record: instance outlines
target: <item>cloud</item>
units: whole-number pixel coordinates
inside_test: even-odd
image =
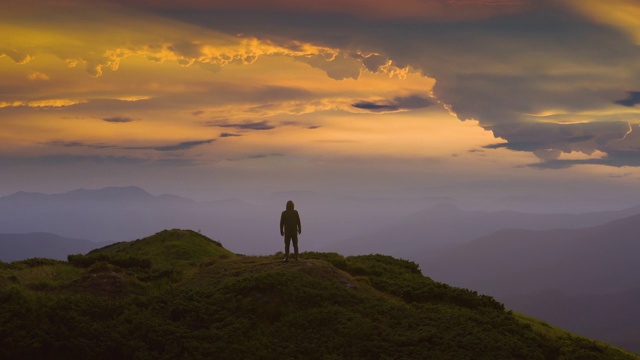
[[[19,100],[10,102],[0,101],[0,108],[17,107],[46,108],[58,108],[72,106],[88,102],[84,100],[60,99],[45,99],[41,100],[21,101]]]
[[[0,58],[4,56],[6,56],[10,58],[15,62],[19,64],[25,64],[31,61],[34,57],[28,53],[24,52],[14,49],[0,48]]]
[[[577,152],[589,155],[597,151],[609,154],[640,143],[628,135],[630,125],[639,122],[626,111],[617,110],[611,101],[622,88],[632,88],[640,82],[640,49],[617,31],[594,23],[564,8],[545,2],[528,2],[536,10],[484,21],[453,22],[443,21],[405,23],[374,20],[338,21],[322,14],[309,17],[302,26],[283,17],[265,17],[246,27],[247,22],[232,19],[245,25],[245,32],[259,32],[265,37],[272,35],[285,39],[293,34],[302,41],[311,41],[350,52],[354,43],[363,54],[368,50],[379,55],[363,63],[367,69],[376,69],[387,59],[401,67],[407,66],[437,80],[433,91],[434,99],[423,97],[416,98],[364,99],[351,103],[351,108],[373,112],[390,112],[423,107],[440,100],[460,120],[475,119],[483,129],[490,130],[505,143],[497,146],[517,151],[531,152],[544,162],[561,161],[563,154]],[[571,160],[564,163],[568,166],[591,162],[604,165],[625,163],[633,164],[629,157],[612,156],[606,160]],[[628,106],[637,104],[635,95],[630,94],[630,98],[615,104]],[[540,51],[540,44],[544,44],[544,57]],[[332,19],[332,28],[325,26]],[[492,2],[491,6],[498,6],[499,2]],[[231,17],[221,24],[231,22]]]
[[[398,111],[399,107],[395,104],[382,102],[364,101],[361,101],[354,103],[350,106],[360,109],[376,112]]]
[[[417,109],[421,109],[429,107],[437,103],[433,99],[416,95],[413,95],[405,97],[395,97],[393,100],[396,105],[401,109],[412,110]]]
[[[189,1],[186,8],[194,13],[207,13],[211,12],[236,13],[243,11],[254,14],[268,15],[273,12],[285,14],[295,14],[301,18],[308,18],[307,14],[329,14],[335,17],[343,16],[350,19],[367,19],[396,21],[400,19],[452,21],[476,20],[520,12],[529,8],[534,0],[430,0],[424,1],[406,0],[384,1],[356,0],[328,0],[318,1],[311,4],[306,2],[283,0],[247,0],[232,2],[225,0],[208,0],[206,1]],[[152,7],[157,11],[174,12],[174,3],[170,0],[151,1],[145,0],[130,1],[120,0],[111,0],[115,2],[130,6],[141,5]]]
[[[630,123],[638,123],[628,111],[615,108],[611,101],[621,89],[636,86],[640,79],[640,67],[636,60],[640,55],[640,49],[618,33],[557,9],[553,17],[542,17],[553,9],[542,9],[540,13],[529,13],[493,21],[455,24],[426,24],[409,26],[412,36],[402,37],[400,27],[388,29],[389,35],[378,31],[379,39],[368,39],[383,53],[396,62],[408,65],[435,78],[434,96],[461,120],[473,119],[506,143],[495,146],[512,150],[531,152],[544,162],[548,162],[558,168],[589,163],[614,166],[624,163],[635,166],[630,157],[611,156],[601,160],[562,160],[563,154],[578,152],[588,155],[598,151],[613,155],[619,147],[634,144],[627,135]],[[398,103],[388,101],[369,104],[373,111],[383,111]],[[639,100],[630,92],[630,98],[615,102],[619,105],[632,106]],[[538,50],[541,43],[545,44],[544,57]]]
[[[229,158],[226,160],[232,162],[236,161],[251,160],[260,159],[264,159],[274,157],[281,157],[285,156],[284,154],[280,153],[260,153],[258,154],[254,154],[241,157]]]
[[[259,131],[270,130],[275,129],[275,126],[271,125],[266,121],[259,121],[255,122],[234,123],[228,124],[210,124],[210,126],[214,126],[226,128],[234,128],[240,130],[255,130]]]
[[[270,157],[280,157],[284,156],[284,154],[278,153],[269,153],[267,154],[256,154],[248,156],[247,155],[247,159],[262,159]]]
[[[106,122],[115,123],[126,123],[131,122],[134,120],[133,119],[129,117],[116,116],[112,117],[109,117],[101,119]]]
[[[614,103],[624,106],[628,107],[632,107],[640,103],[640,91],[627,91],[628,97],[624,99],[620,100],[614,101]]]
[[[352,104],[351,106],[360,109],[375,112],[389,112],[405,110],[415,110],[429,107],[435,104],[435,101],[429,98],[416,95],[410,95],[412,96],[400,97],[396,97],[392,100],[370,101],[360,101]]]
[[[209,144],[213,143],[217,139],[209,139],[207,140],[192,141],[182,142],[174,145],[170,145],[151,147],[147,147],[146,149],[150,149],[163,152],[168,151],[176,151],[187,150],[200,145]],[[139,148],[144,149],[146,148]]]
[[[83,142],[75,141],[64,141],[54,140],[56,141],[51,141],[43,144],[50,146],[57,147],[73,148],[78,147],[83,147],[97,149],[112,149],[117,148],[116,146],[107,144],[100,143],[92,144],[88,144]]]
[[[508,139],[509,142],[485,146],[490,149],[504,148],[517,151],[526,151],[531,152],[543,160],[557,159],[560,153],[569,153],[576,151],[586,154],[592,154],[597,151],[616,151],[621,145],[633,140],[633,136],[627,136],[633,131],[629,124],[624,122],[599,122],[597,123],[561,124],[547,123],[521,123],[516,127],[514,123],[501,124],[489,127],[497,137]]]
[[[73,148],[82,147],[96,149],[110,149],[133,150],[153,150],[162,152],[187,150],[197,146],[213,143],[216,139],[209,139],[207,140],[202,140],[181,142],[177,144],[157,146],[119,146],[99,143],[95,144],[90,144],[77,141],[52,141],[44,144],[47,145],[57,147]]]
[[[619,168],[628,166],[633,167],[640,167],[640,151],[636,150],[637,151],[611,151],[605,156],[601,158],[587,159],[556,159],[528,165],[529,167],[545,169],[565,169],[577,165],[602,165]]]
[[[239,134],[229,133],[224,132],[219,135],[220,138],[233,137],[239,137],[243,135]]]
[[[363,66],[362,62],[345,54],[337,55],[330,61],[323,57],[319,56],[298,58],[299,60],[306,63],[315,68],[318,68],[324,70],[330,78],[337,80],[352,79],[358,79],[360,75],[360,72]]]
[[[640,17],[640,8],[636,0],[610,0],[606,1],[592,0],[565,0],[564,3],[585,16],[598,23],[604,24],[613,28],[618,29],[626,33],[636,44],[640,45],[640,23],[638,20]]]
[[[27,74],[27,79],[32,80],[41,80],[46,81],[50,80],[50,77],[46,74],[39,72],[31,72]]]
[[[332,48],[294,41],[287,42],[296,46],[281,46],[269,40],[262,40],[258,37],[237,35],[194,26],[189,23],[146,13],[140,9],[131,9],[131,13],[118,7],[100,5],[94,8],[69,4],[49,4],[38,5],[47,11],[31,12],[30,16],[0,16],[0,31],[8,33],[21,33],[20,41],[7,42],[8,47],[0,47],[0,57],[7,56],[19,64],[25,64],[42,55],[52,55],[60,59],[70,67],[83,67],[91,77],[101,77],[106,70],[117,71],[123,61],[133,58],[142,58],[159,63],[174,62],[182,66],[200,65],[213,68],[223,67],[230,64],[252,64],[262,56],[285,56],[297,58],[306,58],[318,55],[328,59],[335,57],[337,51]],[[136,7],[132,2],[124,5]],[[114,35],[114,28],[118,29]]]
[[[25,43],[0,50],[17,62],[25,62],[41,54],[55,55],[71,66],[84,66],[95,77],[105,69],[118,70],[121,62],[131,58],[175,63],[183,66],[245,64],[262,65],[256,60],[262,57],[293,58],[325,71],[340,89],[369,72],[394,74],[408,71],[437,79],[432,96],[412,95],[394,97],[387,92],[378,92],[381,100],[364,91],[353,91],[341,99],[360,99],[339,104],[310,106],[324,89],[316,88],[312,92],[303,88],[242,84],[240,90],[227,87],[211,96],[212,101],[243,106],[230,108],[233,113],[226,124],[210,122],[206,125],[245,131],[274,129],[277,125],[264,121],[239,122],[235,119],[267,117],[279,113],[296,114],[321,109],[363,111],[378,113],[422,109],[442,102],[459,120],[475,119],[483,129],[491,130],[501,143],[489,146],[533,153],[543,162],[568,166],[591,162],[603,164],[632,163],[633,149],[640,146],[636,117],[628,108],[640,103],[640,91],[629,91],[628,98],[614,101],[623,90],[635,88],[640,81],[640,48],[618,28],[640,34],[632,16],[616,26],[621,10],[613,5],[628,4],[630,0],[617,0],[610,2],[567,0],[569,7],[545,1],[457,0],[381,2],[336,0],[322,1],[310,7],[305,3],[280,0],[228,2],[192,0],[178,12],[165,1],[135,0],[131,2],[122,1],[123,6],[144,5],[135,9],[142,20],[133,22],[122,12],[94,13],[91,26],[84,19],[60,29],[51,17],[20,24],[20,18],[6,20],[14,27],[39,36],[25,37]],[[51,100],[36,102],[4,100],[0,107],[38,106],[42,107],[69,106],[75,103]],[[601,159],[562,159],[573,151],[588,154],[601,151],[607,155]],[[149,148],[161,151],[197,146],[187,143]],[[120,36],[112,36],[113,24],[119,24],[128,45],[120,43]],[[46,48],[39,46],[42,37],[54,41]],[[145,17],[146,7],[153,8],[154,17]],[[86,48],[70,46],[75,42],[91,44]],[[106,39],[99,43],[90,41],[95,37]],[[159,105],[164,100],[160,96],[154,103]],[[400,21],[396,19],[421,19],[417,21]],[[79,32],[85,28],[91,28],[91,32]]]
[[[136,165],[150,162],[150,160],[126,156],[103,156],[81,155],[75,155],[56,154],[51,155],[28,157],[10,157],[0,156],[0,164],[13,166],[17,165],[21,166],[25,165],[48,166],[56,167],[54,166],[82,163],[112,164],[129,165]]]

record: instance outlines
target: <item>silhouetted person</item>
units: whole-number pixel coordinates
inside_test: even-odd
[[[285,248],[285,256],[284,261],[288,262],[289,258],[290,244],[293,241],[295,260],[298,260],[298,234],[301,234],[301,224],[299,214],[297,210],[294,210],[294,204],[290,199],[286,204],[286,210],[282,212],[280,222],[280,230],[281,236],[284,236]]]

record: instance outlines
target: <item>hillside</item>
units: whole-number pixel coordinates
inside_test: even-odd
[[[557,291],[550,290],[534,294],[505,298],[504,302],[511,308],[562,327],[571,331],[608,342],[636,352],[640,352],[640,310],[638,306],[640,302],[640,288],[635,288],[623,292],[600,294],[589,294],[571,295]]]
[[[640,267],[636,255],[640,250],[640,242],[637,235],[640,231],[640,214],[584,229],[563,229],[536,231],[515,229],[503,230],[451,249],[424,266],[424,271],[437,280],[491,294],[511,308],[537,317],[578,333],[606,340],[634,351],[640,352],[640,313],[636,302],[640,288]]]
[[[260,257],[235,255],[217,243],[193,231],[170,230],[136,241],[116,244],[81,255],[69,256],[68,262],[44,259],[35,259],[0,264],[0,358],[97,359],[209,359],[625,359],[636,359],[640,357],[602,343],[576,336],[536,320],[512,313],[490,297],[437,282],[423,276],[415,263],[382,255],[344,256],[333,253],[303,253],[300,262],[281,263],[281,254]]]
[[[203,260],[211,258],[229,257],[234,254],[223,247],[219,242],[212,240],[201,234],[191,231],[166,230],[149,237],[133,241],[115,243],[89,252],[89,257],[96,256],[122,255],[127,256],[151,259],[155,262],[155,266],[174,267],[179,268],[196,265]]]

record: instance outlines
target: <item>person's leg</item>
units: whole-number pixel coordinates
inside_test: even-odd
[[[285,244],[285,256],[284,261],[288,261],[289,257],[290,248],[291,236],[287,234],[286,233],[284,238]]]
[[[293,244],[295,257],[295,260],[298,260],[298,239],[297,234],[294,234],[292,237]]]

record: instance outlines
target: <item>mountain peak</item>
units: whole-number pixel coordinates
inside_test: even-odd
[[[65,195],[71,198],[86,200],[112,200],[125,198],[128,199],[141,199],[141,200],[154,198],[155,197],[139,187],[133,186],[128,186],[126,187],[107,187],[99,189],[76,189],[60,195]]]
[[[120,242],[90,251],[88,255],[113,254],[121,256],[136,256],[151,259],[165,266],[181,267],[189,265],[193,265],[207,258],[224,257],[230,257],[234,254],[223,247],[220,243],[192,230],[171,229],[162,231],[148,237],[132,241]]]

